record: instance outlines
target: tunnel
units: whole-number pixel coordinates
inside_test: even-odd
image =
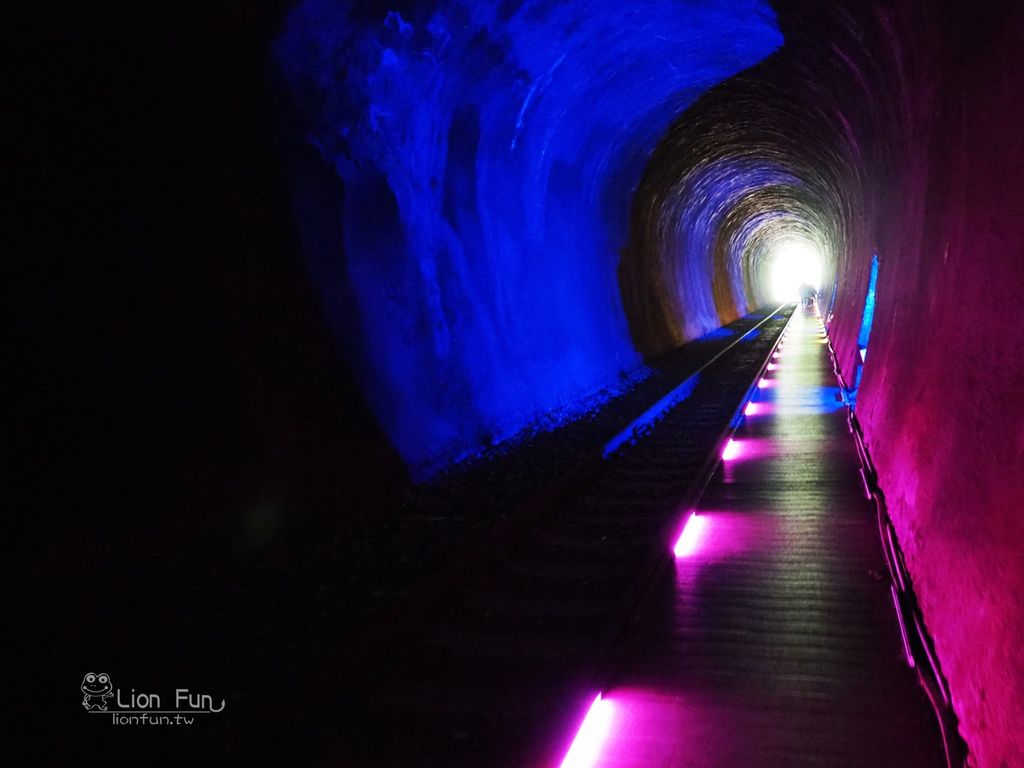
[[[29,245],[12,266],[12,508],[30,529],[11,557],[17,577],[16,688],[34,697],[10,750],[14,764],[54,764],[72,751],[86,762],[333,765],[873,765],[1024,766],[1024,399],[1024,322],[1013,319],[1024,283],[1023,5],[932,0],[562,0],[283,0],[257,5],[21,9],[15,15],[14,184],[28,204],[12,233]],[[834,599],[843,632],[816,667],[785,643],[775,665],[737,656],[725,677],[701,677],[758,615],[757,589],[785,621]],[[792,664],[803,688],[765,691],[777,728],[754,717],[742,691]],[[586,588],[558,598],[552,551]],[[198,724],[163,729],[138,719],[197,713]],[[447,691],[448,682],[491,698],[498,709]],[[802,495],[799,503],[771,495],[772,482]],[[530,580],[542,585],[528,598],[507,596]],[[599,745],[615,711],[620,734]],[[607,521],[628,506],[631,524]]]

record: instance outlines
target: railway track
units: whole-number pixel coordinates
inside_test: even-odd
[[[720,351],[603,445],[601,452],[575,464],[562,478],[523,506],[435,580],[425,583],[401,614],[381,623],[347,651],[347,692],[359,688],[366,696],[346,707],[357,712],[345,725],[345,761],[354,766],[515,766],[557,764],[560,734],[568,732],[585,700],[597,664],[631,614],[668,551],[668,539],[681,511],[699,494],[739,408],[769,358],[792,311],[780,308]]]

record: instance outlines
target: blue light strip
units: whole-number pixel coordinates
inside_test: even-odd
[[[688,398],[700,380],[699,371],[685,380],[657,402],[607,443],[604,449],[603,458],[608,458],[625,444],[633,442],[653,427],[668,411]]]

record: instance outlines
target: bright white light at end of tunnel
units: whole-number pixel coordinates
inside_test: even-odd
[[[769,256],[770,281],[772,296],[775,301],[797,301],[801,298],[800,291],[801,287],[807,285],[817,291],[821,289],[822,273],[822,254],[814,243],[805,239],[790,238],[783,241],[774,247]]]

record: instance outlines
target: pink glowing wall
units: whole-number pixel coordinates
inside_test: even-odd
[[[888,57],[891,92],[897,96],[896,164],[888,185],[878,184],[877,215],[868,219],[837,298],[833,336],[846,378],[853,377],[856,338],[872,250],[878,249],[880,268],[874,326],[857,407],[936,648],[952,691],[962,730],[976,766],[1024,766],[1024,420],[1024,323],[1016,304],[1024,284],[1024,50],[1024,14],[1021,9],[933,15],[923,3],[920,10],[895,19],[879,14],[879,27],[896,32]]]

